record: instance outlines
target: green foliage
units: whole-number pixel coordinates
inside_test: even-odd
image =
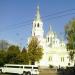
[[[53,65],[49,65],[49,68],[53,68],[54,66]]]
[[[6,52],[3,50],[1,50],[0,53],[0,66],[3,66],[5,63],[6,56]]]
[[[18,46],[13,45],[9,47],[7,53],[7,63],[12,63],[13,64],[17,62],[16,56],[17,57],[19,53],[20,55],[20,50]]]
[[[28,52],[27,51],[24,47],[22,51],[17,57],[17,60],[18,64],[29,64]]]
[[[75,51],[75,19],[73,19],[65,26],[65,30],[67,41],[67,50],[69,50],[69,54],[71,59],[75,58],[74,57]]]
[[[21,54],[23,58],[23,63],[25,64],[29,64],[29,59],[27,50],[24,48],[23,49]]]
[[[29,46],[28,44],[28,49],[27,51],[24,47],[22,50],[22,52],[21,52],[19,47],[14,45],[12,45],[6,50],[8,51],[2,50],[0,50],[0,66],[2,66],[7,63],[8,64],[29,64],[29,61],[33,62],[38,61],[41,59],[43,54],[42,51],[43,50],[41,46],[40,46],[38,41],[37,38],[33,37],[32,36],[32,41],[31,39]]]
[[[74,56],[74,51],[70,50],[69,55],[70,55],[70,59],[73,60]]]
[[[29,64],[29,58],[28,55],[29,57],[28,52],[25,48],[22,49],[22,53],[20,50],[18,46],[12,45],[7,49],[7,51],[4,50],[0,50],[0,66],[2,66],[7,63],[8,64]]]
[[[35,64],[35,61],[39,61],[42,57],[43,53],[43,49],[39,44],[38,39],[36,37],[32,37],[32,38],[28,46],[28,49],[29,59],[31,62],[31,64]]]

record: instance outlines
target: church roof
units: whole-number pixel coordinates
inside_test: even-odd
[[[54,34],[53,30],[52,29],[51,24],[49,27],[48,35],[50,35]]]
[[[49,32],[52,32],[52,28],[50,24],[49,28]]]
[[[41,21],[40,10],[38,5],[37,8],[36,15],[34,20],[36,21],[40,20],[38,21]]]

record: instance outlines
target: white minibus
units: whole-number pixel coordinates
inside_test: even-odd
[[[39,73],[38,66],[36,65],[25,65],[13,64],[5,64],[4,67],[1,67],[0,70],[1,73],[12,73],[25,75],[38,75]]]

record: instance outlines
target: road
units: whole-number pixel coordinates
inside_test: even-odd
[[[58,75],[56,70],[45,69],[41,69],[40,72],[40,74],[38,75]]]
[[[58,75],[55,73],[41,73],[43,74],[38,74],[41,75]],[[14,74],[0,74],[1,75],[16,75]]]
[[[55,70],[43,69],[41,71],[40,69],[40,74],[38,75],[58,75],[58,74]],[[14,74],[0,74],[3,75],[16,75]]]

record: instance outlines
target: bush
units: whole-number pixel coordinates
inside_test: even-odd
[[[53,68],[53,65],[49,65],[49,68]]]

